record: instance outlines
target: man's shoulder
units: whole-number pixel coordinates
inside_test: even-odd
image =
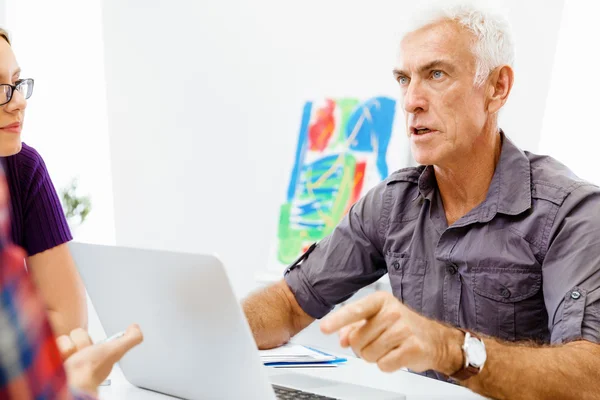
[[[392,173],[386,178],[373,187],[362,199],[363,205],[371,212],[381,212],[384,214],[390,213],[392,209],[398,209],[401,214],[408,210],[410,204],[414,203],[416,196],[417,198],[419,178],[425,168],[423,165],[418,167],[410,167],[401,169]]]
[[[390,193],[394,193],[394,197],[398,197],[401,192],[407,195],[418,189],[419,178],[426,166],[420,166],[418,167],[409,167],[400,169],[393,172],[386,178],[373,187],[368,193],[367,196],[376,197],[385,197],[390,195]]]
[[[399,184],[405,183],[409,185],[409,186],[418,185],[419,178],[422,173],[426,167],[424,166],[419,166],[415,167],[409,167],[400,169],[394,172],[387,177],[382,183],[382,185]]]
[[[596,185],[579,177],[569,168],[564,164],[550,156],[533,154],[529,152],[525,152],[530,162],[531,170],[532,196],[535,198],[540,198],[561,204],[567,196],[577,190],[593,193],[600,192],[600,188]]]
[[[368,193],[373,196],[383,195],[388,192],[388,187],[393,186],[397,189],[403,190],[412,187],[417,188],[418,186],[419,177],[425,168],[425,166],[421,166],[417,167],[409,167],[400,169],[393,172],[380,182],[373,187]]]

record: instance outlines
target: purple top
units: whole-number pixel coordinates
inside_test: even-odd
[[[72,240],[72,236],[69,228],[59,199],[44,162],[42,158],[35,149],[23,143],[21,151],[15,155],[2,158],[9,187],[12,213],[11,224],[11,236],[14,243],[26,250],[29,256],[37,254]]]

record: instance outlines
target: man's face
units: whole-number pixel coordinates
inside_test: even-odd
[[[473,37],[471,33],[454,22],[438,22],[406,35],[401,43],[399,61],[394,73],[401,88],[401,100],[405,111],[407,133],[410,139],[413,156],[419,164],[443,166],[457,163],[469,156],[476,148],[477,141],[481,139],[488,116],[486,109],[486,100],[485,85],[475,86],[476,60],[471,50]]]

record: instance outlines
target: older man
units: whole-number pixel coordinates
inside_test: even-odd
[[[598,398],[600,379],[590,379],[600,371],[600,242],[600,189],[579,179],[555,159],[520,151],[498,127],[498,113],[507,101],[513,85],[513,46],[506,20],[473,5],[437,10],[402,38],[398,65],[394,72],[399,85],[413,154],[420,166],[397,171],[358,202],[329,237],[322,240],[301,262],[288,268],[284,280],[248,297],[243,305],[259,348],[277,347],[361,288],[388,273],[394,295],[380,292],[346,306],[326,318],[320,325],[324,333],[340,332],[341,343],[388,372],[404,367],[440,378],[451,377],[479,393],[496,398]]]

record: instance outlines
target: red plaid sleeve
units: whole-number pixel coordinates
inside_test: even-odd
[[[4,175],[0,170],[0,400],[9,399],[27,400],[32,399],[40,400],[53,399],[93,399],[87,395],[74,393],[69,390],[62,360],[56,345],[55,338],[47,318],[44,305],[31,280],[24,266],[25,252],[11,243],[9,239],[10,217],[8,192]]]

